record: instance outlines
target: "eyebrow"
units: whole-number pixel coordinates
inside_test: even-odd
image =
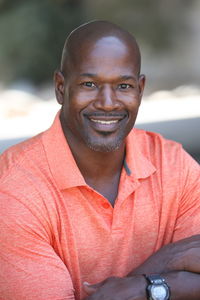
[[[136,78],[130,75],[123,75],[119,77],[124,80],[131,80],[129,79],[134,80],[136,79]]]
[[[126,80],[135,80],[137,79],[133,76],[129,75],[123,75],[119,76],[119,79]],[[91,73],[83,73],[79,75],[82,77],[92,77],[93,78],[99,76],[97,74]]]
[[[82,77],[97,77],[97,74],[89,73],[83,73],[79,75]]]

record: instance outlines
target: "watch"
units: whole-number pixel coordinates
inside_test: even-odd
[[[156,275],[144,275],[148,283],[148,285],[146,289],[147,295],[147,299],[150,300],[170,300],[170,288],[167,284],[164,278],[159,275],[155,274]]]

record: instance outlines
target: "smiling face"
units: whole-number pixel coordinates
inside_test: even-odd
[[[104,36],[92,42],[88,42],[79,49],[79,54],[74,56],[68,67],[66,78],[58,71],[55,76],[57,99],[62,104],[61,115],[61,121],[63,130],[68,141],[69,145],[78,145],[89,148],[95,151],[107,152],[117,150],[124,142],[124,140],[134,125],[139,107],[144,86],[144,76],[139,76],[138,63],[138,55],[135,47],[115,36]]]

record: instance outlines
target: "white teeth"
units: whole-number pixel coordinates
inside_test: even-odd
[[[102,121],[102,120],[91,119],[91,121],[102,124],[107,124],[105,125],[117,123],[118,121],[118,120],[104,121],[106,120]]]

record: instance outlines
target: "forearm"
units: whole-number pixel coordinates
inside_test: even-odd
[[[163,274],[160,275],[165,279],[167,283],[170,288],[171,293],[170,300],[199,300],[200,298],[200,274],[182,271],[177,271],[179,272],[171,272]],[[138,285],[136,288],[133,292],[133,299],[143,300],[147,300],[146,288],[148,284],[147,281],[137,279]],[[132,276],[133,282],[134,282],[136,277]],[[134,287],[136,285],[133,283]]]
[[[156,252],[152,255],[138,267],[128,274],[128,276],[137,275],[135,274],[165,273],[175,271],[187,271],[193,273],[200,273],[200,235],[197,235],[181,240],[175,243],[169,244],[165,246]]]
[[[166,281],[169,286],[171,291],[171,295],[170,300],[199,300],[200,298],[200,276],[199,274],[182,271],[178,271],[180,272],[172,272],[160,275],[166,280]]]
[[[148,275],[152,273],[156,274],[160,274],[166,281],[169,287],[170,287],[171,295],[170,300],[199,300],[200,298],[200,274],[190,272],[182,271],[178,271],[162,273],[159,273],[155,271],[156,272],[145,273]],[[142,291],[142,286],[144,286],[144,282],[140,281],[141,286],[140,286],[139,290]],[[133,276],[128,275],[134,280],[134,276],[139,276],[137,275],[131,275]],[[145,284],[144,290],[146,290],[147,285],[147,281]],[[143,276],[142,273],[141,276]]]
[[[146,280],[144,275],[135,275],[128,277],[123,278],[115,277],[108,278],[103,282],[99,283],[95,285],[85,287],[85,290],[89,296],[84,300],[100,300],[104,299],[109,300],[124,300],[128,299],[137,300],[147,300],[147,296],[146,289],[148,284]],[[178,272],[172,272],[166,273],[161,275],[166,281],[171,291],[171,295],[170,300],[200,300],[200,276],[199,274],[181,271]]]
[[[199,300],[200,298],[200,275],[195,273],[187,272],[183,271],[180,271],[176,272],[172,272],[166,273],[161,275],[165,280],[170,288],[171,293],[170,300]],[[148,284],[147,281],[145,282],[141,280],[140,282],[139,280],[140,286],[136,292],[136,296],[139,292],[139,294],[141,298],[132,298],[134,299],[145,300],[147,299],[146,292],[146,288]],[[134,282],[134,275],[133,277],[132,276]],[[133,296],[135,297],[135,293]]]
[[[110,300],[114,299],[117,300],[129,299],[136,300],[147,300],[146,293],[147,282],[143,274],[149,275],[152,274],[159,274],[164,278],[171,289],[171,296],[170,300],[193,300],[200,299],[200,235],[196,235],[172,244],[167,245],[155,253],[139,266],[125,277],[123,278],[108,278],[102,282],[85,289],[88,294],[90,294],[91,300],[99,300],[103,299]]]

